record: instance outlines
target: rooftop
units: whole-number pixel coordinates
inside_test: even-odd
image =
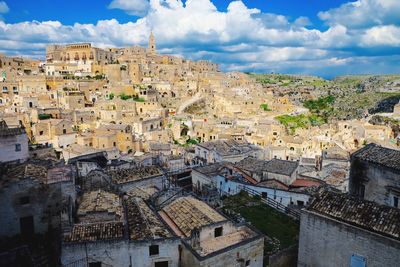
[[[3,185],[13,181],[19,181],[25,179],[32,178],[30,179],[35,179],[43,183],[46,182],[47,175],[47,171],[48,167],[44,166],[31,162],[26,162],[26,163],[10,166],[12,167],[6,167],[0,174],[1,179],[0,180],[0,184]],[[48,161],[43,161],[44,164]]]
[[[170,237],[172,236],[160,219],[153,210],[151,210],[144,200],[138,197],[129,197],[126,202],[127,204],[127,216],[129,228],[129,236],[131,240],[141,240],[161,238],[166,237]]]
[[[59,182],[72,181],[73,177],[73,174],[72,169],[70,165],[65,165],[67,166],[56,167],[48,170],[47,175],[47,184],[51,184]]]
[[[174,230],[176,234],[182,237],[189,237],[193,229],[197,228],[214,223],[226,220],[226,218],[224,217],[205,203],[192,197],[182,197],[175,200],[163,208],[160,212],[160,214],[170,227]]]
[[[209,238],[201,241],[199,249],[196,250],[201,256],[205,256],[209,254],[220,250],[230,246],[234,245],[257,235],[255,232],[251,231],[248,227],[243,226],[232,232],[231,233],[214,238]]]
[[[236,163],[235,166],[241,169],[252,172],[253,173],[259,173],[261,176],[263,172],[263,171],[267,169],[267,167],[268,161],[260,160],[257,159],[252,157],[248,157]]]
[[[81,203],[80,204],[77,213],[80,218],[84,217],[87,215],[100,212],[105,212],[111,215],[115,215],[115,220],[119,220],[122,218],[123,212],[122,206],[118,195],[100,190],[96,191],[93,191],[83,194]]]
[[[9,128],[7,124],[3,119],[1,122],[0,120],[0,135],[1,137],[12,136],[24,134],[26,133],[24,128],[20,127],[16,128]]]
[[[340,194],[328,191],[318,193],[306,210],[317,213],[355,226],[393,238],[400,240],[400,209],[393,208],[388,206],[376,204],[375,202],[357,199],[344,194]]]
[[[134,187],[128,191],[126,192],[128,196],[133,197],[137,197],[147,200],[151,198],[151,196],[160,191],[159,190],[156,186],[148,186],[146,187]]]
[[[110,171],[108,171],[108,173],[111,177],[113,181],[114,182],[118,184],[122,184],[130,182],[148,178],[162,175],[162,173],[160,169],[156,166],[142,166],[144,167],[140,167],[129,169],[125,169]]]
[[[233,140],[217,140],[215,141],[211,141],[199,144],[197,145],[207,149],[216,151],[219,154],[225,156],[233,155],[237,155],[249,152],[255,149],[257,149],[250,144],[246,143],[241,143],[237,141]]]
[[[352,154],[352,158],[355,158],[360,160],[369,162],[381,165],[396,170],[400,170],[400,151],[387,148],[379,146],[375,144],[369,144]]]
[[[290,176],[296,170],[298,166],[298,162],[296,161],[291,161],[276,159],[272,159],[272,160],[267,162],[265,165],[265,171],[267,172],[279,174],[286,175]]]
[[[225,166],[225,163],[221,162],[222,163],[216,163],[208,165],[196,167],[193,169],[201,173],[209,176],[218,175],[221,169],[221,168]]]
[[[114,239],[123,238],[124,234],[124,226],[122,222],[109,222],[105,223],[83,224],[75,224],[70,234],[63,240],[66,242],[72,242],[93,241],[107,240]]]

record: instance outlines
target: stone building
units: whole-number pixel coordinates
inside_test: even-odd
[[[110,193],[106,193],[115,200],[99,202],[96,198],[92,198],[92,203],[99,208],[105,210],[124,210],[122,217],[114,217],[114,220],[96,222],[76,223],[70,233],[66,235],[62,247],[62,252],[61,261],[64,265],[73,264],[77,262],[88,262],[90,266],[100,266],[104,265],[117,266],[169,267],[179,267],[179,255],[180,239],[172,234],[168,228],[164,225],[157,214],[141,197],[129,196],[122,200],[124,204],[120,200],[116,200],[118,197]],[[99,212],[93,211],[92,216]]]
[[[74,174],[70,166],[58,167],[53,167],[51,162],[44,161],[39,163],[27,162],[23,164],[7,166],[1,171],[0,178],[0,200],[2,204],[0,207],[0,237],[19,235],[30,238],[35,234],[42,234],[47,232],[50,228],[55,229],[59,228],[62,220],[69,221],[68,210],[72,210],[75,199],[75,193]],[[62,214],[67,215],[62,218]]]
[[[107,172],[111,179],[112,183],[116,185],[122,192],[126,192],[136,187],[150,186],[151,185],[156,187],[159,189],[163,189],[163,184],[164,176],[161,169],[156,166],[140,166],[132,168],[116,170],[111,170]]]
[[[399,200],[400,198],[400,151],[379,146],[375,144],[369,144],[351,155],[351,162],[349,184],[349,191],[352,195],[381,204],[390,206],[400,208]]]
[[[222,267],[223,266],[263,266],[263,248],[264,239],[262,234],[246,225],[241,225],[235,224],[204,203],[192,197],[182,197],[174,200],[170,203],[163,207],[159,214],[176,235],[182,238],[182,244],[180,256],[181,260],[181,266],[189,267],[206,266]]]
[[[272,162],[272,166],[268,164],[271,162],[258,160],[251,158],[247,158],[236,164],[224,163],[219,163],[203,166],[193,168],[192,175],[193,191],[202,196],[206,196],[211,191],[216,190],[219,195],[234,195],[239,193],[243,190],[247,190],[258,194],[264,198],[268,198],[272,201],[277,202],[286,207],[294,205],[301,206],[308,204],[310,197],[310,193],[305,189],[319,186],[323,183],[313,180],[298,179],[294,174],[295,180],[289,184],[284,183],[290,176],[276,174],[276,163]],[[288,171],[290,172],[297,168],[297,162],[291,162],[287,161]],[[281,163],[278,169],[286,165]],[[283,181],[279,180],[283,177]],[[272,174],[273,176],[267,176]],[[279,175],[279,177],[274,176]]]
[[[76,133],[73,130],[73,126],[72,122],[67,120],[61,119],[48,119],[46,120],[41,120],[37,123],[33,125],[32,129],[33,135],[33,140],[35,143],[49,145],[53,145],[54,148],[61,149],[69,146],[75,142]]]
[[[59,90],[58,95],[58,103],[60,108],[67,109],[75,110],[76,109],[81,109],[85,107],[85,99],[84,95],[81,91],[73,89],[67,88],[62,89],[64,90]]]
[[[301,218],[298,263],[299,267],[307,266],[324,267],[348,266],[355,267],[378,266],[397,266],[400,260],[400,210],[386,206],[377,204],[371,201],[361,200],[346,195],[325,191],[327,192],[320,192],[306,209],[302,210]]]
[[[27,160],[28,156],[28,139],[24,128],[18,127],[20,128],[9,128],[5,121],[0,121],[0,162],[6,162],[17,161],[22,162]]]
[[[249,144],[245,142],[240,142],[233,140],[218,140],[204,143],[196,144],[195,147],[195,154],[197,159],[201,162],[206,164],[209,163],[213,163],[225,161],[235,163],[249,156],[262,159],[264,155],[263,150],[256,146]]]

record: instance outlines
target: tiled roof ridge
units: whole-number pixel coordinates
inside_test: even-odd
[[[321,191],[315,198],[307,209],[338,220],[363,228],[367,230],[375,232],[395,238],[400,240],[400,210],[395,208],[384,205],[380,205],[374,202],[360,199],[342,194],[336,193],[329,191]]]

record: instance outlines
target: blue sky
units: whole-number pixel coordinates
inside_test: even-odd
[[[219,63],[224,71],[242,71],[296,73],[317,75],[330,78],[338,75],[364,73],[400,73],[400,0],[360,0],[351,2],[342,0],[252,0],[234,1],[212,0],[111,0],[82,1],[40,0],[0,0],[0,51],[9,55],[19,55],[44,58],[45,47],[50,43],[91,42],[100,47],[142,45],[146,45],[148,34],[152,29],[155,34],[158,48],[161,53],[174,54],[194,59],[208,59]]]

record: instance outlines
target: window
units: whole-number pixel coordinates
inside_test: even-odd
[[[245,262],[245,266],[250,266],[250,262],[252,261],[248,260]]]
[[[304,201],[302,201],[298,200],[297,203],[298,206],[304,206]]]
[[[223,227],[221,226],[222,227],[218,227],[214,229],[214,237],[217,237],[222,236],[223,232]]]
[[[366,259],[364,257],[357,255],[353,254],[351,257],[350,267],[366,267]]]
[[[393,207],[399,208],[399,197],[397,196],[393,196]]]
[[[15,144],[15,151],[21,151],[21,144]]]
[[[157,245],[153,245],[149,246],[149,255],[151,256],[160,254],[159,253],[159,246]]]
[[[360,184],[359,191],[359,197],[364,198],[365,192],[365,185],[364,184]]]
[[[45,132],[41,131],[40,130],[39,135],[43,135],[43,133]]]
[[[19,201],[21,205],[25,205],[30,203],[30,199],[29,196],[23,196],[25,197],[21,197],[19,200]]]

